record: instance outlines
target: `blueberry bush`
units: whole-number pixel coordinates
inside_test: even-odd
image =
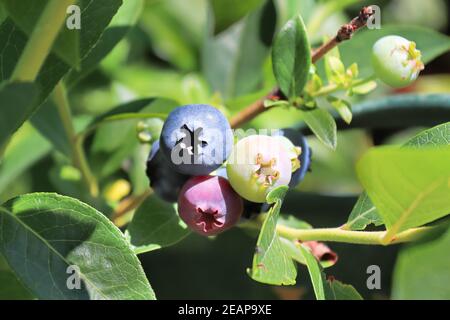
[[[137,299],[176,298],[385,299],[450,299],[450,222],[450,102],[448,5],[445,1],[271,0],[0,0],[0,299]]]

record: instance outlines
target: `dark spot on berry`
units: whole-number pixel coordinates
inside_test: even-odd
[[[218,210],[205,210],[205,211],[200,208],[197,208],[197,212],[198,214],[196,224],[202,227],[205,232],[208,232],[217,227],[219,228],[223,226],[224,222],[223,221],[223,216],[218,213]]]

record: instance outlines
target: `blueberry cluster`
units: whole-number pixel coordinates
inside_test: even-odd
[[[178,202],[178,211],[181,218],[193,231],[206,236],[218,234],[235,225],[245,211],[257,211],[261,209],[269,192],[274,188],[281,185],[288,185],[292,188],[299,184],[303,179],[310,166],[311,158],[311,151],[304,136],[297,131],[290,129],[279,130],[276,135],[251,135],[239,140],[235,145],[232,130],[225,116],[214,107],[207,105],[185,105],[177,108],[169,114],[162,128],[160,139],[153,143],[147,163],[147,174],[154,192],[167,202]]]

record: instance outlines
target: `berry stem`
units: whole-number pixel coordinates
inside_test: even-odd
[[[335,92],[346,89],[344,86],[335,84],[336,83],[333,83],[326,86],[325,86],[316,92],[310,95],[313,97],[319,97],[324,96],[335,93]],[[360,79],[358,79],[352,82],[352,87],[355,87],[360,86],[376,79],[376,75],[373,75],[366,78]]]
[[[338,31],[335,37],[334,37],[312,52],[312,62],[315,63],[320,60],[323,56],[342,42],[350,39],[355,32],[365,26],[366,26],[368,20],[374,13],[372,7],[363,7],[358,16],[353,19],[349,23],[342,26]],[[274,88],[269,94],[249,105],[242,110],[233,117],[231,118],[230,123],[232,128],[236,128],[251,120],[268,109],[264,105],[264,100],[276,97],[281,97],[282,94],[279,88]]]
[[[91,171],[84,152],[83,145],[83,140],[78,138],[73,124],[71,111],[65,87],[63,83],[59,82],[53,93],[53,97],[66,134],[70,142],[72,161],[75,167],[79,169],[83,180],[89,189],[90,193],[93,197],[97,197],[99,192],[97,182]]]
[[[322,241],[369,245],[383,245],[383,246],[396,244],[415,241],[421,239],[435,231],[439,227],[424,227],[414,228],[398,233],[389,239],[391,241],[385,241],[385,238],[388,231],[356,231],[346,230],[341,227],[335,228],[300,229],[294,228],[279,224],[277,224],[276,230],[279,236],[294,241],[304,242],[307,241]],[[260,230],[266,216],[266,214],[261,214],[255,219],[239,225],[243,228],[255,230]]]
[[[385,242],[384,238],[387,232],[385,231],[372,231],[374,232],[344,230],[339,228],[300,229],[295,229],[281,225],[277,225],[277,231],[280,236],[296,241],[323,241],[370,245],[389,245],[407,242],[415,241],[430,233],[435,228],[429,227],[425,227],[410,229],[400,233],[393,237],[390,242]]]
[[[279,88],[274,88],[270,93],[263,98],[256,101],[243,109],[230,120],[230,124],[231,128],[237,128],[256,117],[258,115],[266,110],[263,102],[267,99],[272,99],[275,97],[281,97],[281,92]]]
[[[147,190],[141,194],[136,196],[137,195],[130,196],[122,200],[117,207],[114,212],[111,219],[116,226],[121,227],[122,225],[120,218],[122,217],[129,212],[139,207],[147,198],[153,194],[153,189],[149,189]]]
[[[320,47],[313,51],[312,62],[315,63],[319,60],[326,54],[342,42],[351,39],[354,33],[366,25],[368,20],[374,13],[373,9],[369,6],[370,7],[363,7],[360,12],[359,15],[350,21],[350,23],[342,25],[338,31],[335,37],[331,39],[324,44]]]

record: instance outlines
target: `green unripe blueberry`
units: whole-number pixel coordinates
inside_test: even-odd
[[[234,147],[227,164],[227,175],[230,183],[235,191],[242,197],[253,202],[262,203],[266,201],[266,195],[277,186],[289,184],[292,173],[292,169],[291,156],[285,146],[285,144],[281,139],[269,136],[261,135],[252,135],[239,140]]]
[[[294,145],[291,140],[290,141],[287,137],[279,135],[281,136],[274,136],[274,138],[279,140],[282,144],[287,152],[288,155],[291,162],[291,171],[294,172],[300,168],[300,162],[298,158],[301,153],[301,148]]]
[[[372,52],[372,63],[376,76],[386,84],[396,88],[406,87],[416,80],[421,70],[424,70],[424,65],[421,60],[421,53],[418,49],[417,51],[415,42],[410,41],[402,37],[393,35],[391,36],[386,36],[380,39],[374,44]]]

